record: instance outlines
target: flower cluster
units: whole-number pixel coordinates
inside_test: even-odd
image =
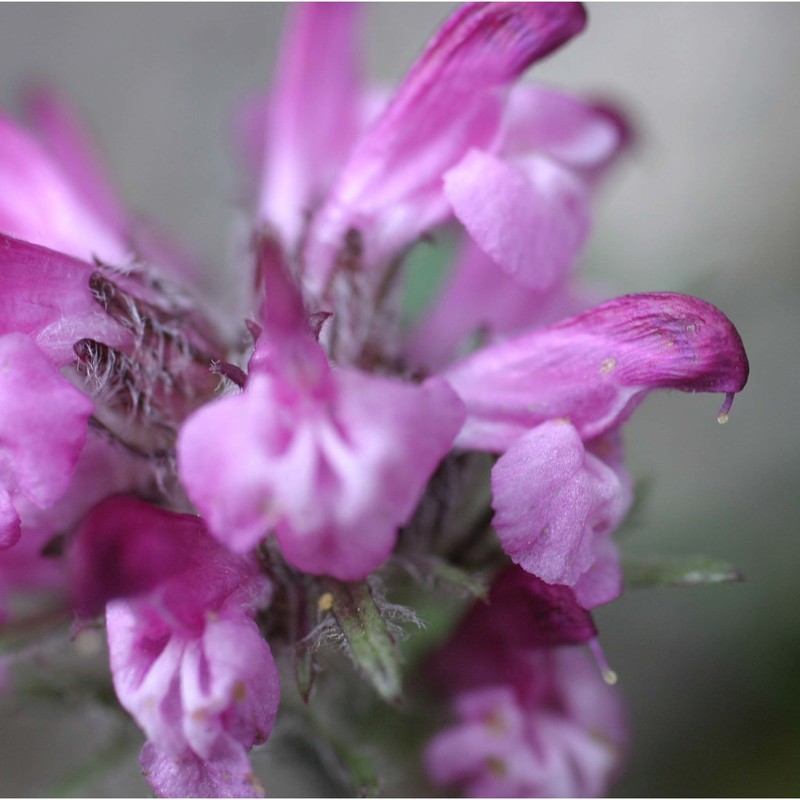
[[[612,535],[632,505],[618,429],[652,389],[724,393],[721,421],[747,380],[748,364],[739,336],[723,313],[702,300],[672,293],[628,295],[595,306],[571,274],[588,234],[593,193],[629,139],[623,117],[606,106],[519,81],[525,71],[582,31],[587,18],[579,3],[478,3],[455,10],[392,96],[363,84],[356,55],[357,7],[312,3],[293,12],[274,87],[243,110],[238,131],[244,159],[255,179],[251,257],[234,278],[250,288],[250,307],[225,336],[179,253],[126,213],[109,187],[77,120],[57,96],[42,91],[29,97],[30,132],[0,116],[0,615],[11,616],[10,597],[21,590],[55,591],[80,622],[104,616],[116,697],[147,735],[140,764],[157,793],[164,796],[249,796],[262,792],[247,751],[268,739],[281,695],[273,651],[293,653],[299,685],[307,701],[318,665],[300,663],[325,641],[339,641],[381,695],[397,697],[395,630],[379,581],[392,566],[468,584],[475,575],[495,575],[489,592],[424,670],[459,719],[431,741],[424,758],[432,781],[483,795],[600,794],[618,771],[626,737],[618,699],[579,645],[598,642],[589,610],[621,595],[623,570]],[[457,243],[455,261],[437,300],[411,325],[403,311],[404,264],[410,249],[433,234]]]

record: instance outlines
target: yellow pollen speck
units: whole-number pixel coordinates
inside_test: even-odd
[[[329,592],[325,592],[319,597],[317,605],[319,611],[324,612],[331,610],[333,606],[334,600],[333,595]]]
[[[616,358],[606,358],[602,363],[600,367],[600,374],[607,374],[611,372],[615,368],[616,364]]]

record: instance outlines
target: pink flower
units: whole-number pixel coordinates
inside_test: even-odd
[[[514,335],[440,371],[469,409],[455,446],[501,453],[493,481],[498,533],[511,558],[551,582],[571,586],[588,608],[609,600],[621,591],[619,560],[609,536],[631,505],[631,487],[617,454],[608,465],[599,454],[617,443],[591,441],[616,429],[649,390],[661,387],[726,391],[730,398],[746,380],[746,358],[730,321],[706,303],[671,294],[622,298],[532,333],[520,333],[590,305],[565,281],[587,233],[589,194],[629,139],[624,122],[608,108],[550,90],[512,85],[525,69],[575,35],[585,23],[582,8],[568,4],[531,6],[470,5],[453,14],[382,111],[370,118],[354,52],[356,13],[350,8],[303,7],[295,14],[262,134],[265,176],[258,212],[278,238],[256,277],[267,289],[262,336],[250,360],[250,373],[245,391],[200,410],[183,426],[179,444],[180,478],[216,536],[241,553],[273,530],[287,559],[299,569],[350,579],[361,578],[390,556],[400,526],[407,522],[435,465],[445,455],[460,412],[435,379],[413,386],[365,372],[392,367],[401,347],[393,321],[397,306],[392,264],[425,230],[455,219],[464,227],[465,257],[438,309],[413,337],[412,351],[422,363],[441,364],[469,331]],[[314,343],[307,332],[310,313],[333,312]],[[564,418],[575,427],[559,429],[553,421]]]
[[[214,542],[196,517],[175,514],[113,492],[136,489],[174,502],[169,450],[178,422],[217,382],[207,368],[217,349],[209,325],[156,269],[142,264],[133,267],[132,227],[112,198],[67,110],[51,95],[38,95],[34,111],[49,154],[16,126],[0,120],[0,362],[0,405],[5,423],[0,440],[0,540],[8,546],[25,530],[25,540],[0,562],[0,601],[13,591],[42,587],[65,588],[77,613],[92,617],[106,608],[112,671],[118,696],[149,735],[141,762],[160,795],[248,796],[262,792],[247,759],[247,750],[267,737],[276,716],[279,692],[276,666],[253,617],[268,604],[270,585],[253,559],[234,555]],[[167,272],[181,269],[156,239],[142,238],[138,255],[164,253]],[[86,448],[90,416],[94,430]],[[96,257],[114,265],[88,263]],[[58,557],[65,543],[66,559]]]
[[[468,416],[456,444],[466,448],[502,452],[492,474],[494,524],[504,548],[515,562],[547,581],[572,586],[588,608],[613,599],[621,592],[621,570],[609,535],[626,514],[633,495],[619,454],[614,455],[606,437],[625,421],[650,390],[659,388],[726,393],[720,419],[725,420],[735,393],[742,389],[748,377],[748,363],[739,335],[728,319],[712,305],[694,298],[666,293],[620,297],[556,324],[491,345],[446,368],[444,374],[467,406]],[[604,452],[613,460],[610,466],[597,456]]]
[[[364,577],[390,556],[400,527],[409,520],[433,470],[448,450],[463,420],[457,402],[438,377],[416,385],[365,373],[345,364],[372,365],[371,359],[391,358],[392,326],[378,327],[381,294],[391,262],[425,230],[454,216],[471,220],[467,227],[492,253],[491,237],[503,214],[471,226],[475,215],[461,200],[485,174],[474,175],[476,159],[491,160],[495,151],[521,158],[519,126],[535,127],[535,120],[518,111],[517,131],[503,146],[503,112],[508,88],[530,64],[552,52],[582,28],[585,14],[579,5],[561,4],[534,6],[509,4],[502,6],[468,6],[456,12],[435,38],[382,113],[364,128],[364,97],[352,55],[355,19],[353,9],[306,7],[296,14],[269,109],[260,214],[278,232],[290,273],[298,277],[311,310],[331,309],[334,317],[322,328],[322,344],[339,367],[328,365],[322,348],[302,333],[307,321],[290,309],[292,292],[280,287],[284,269],[266,268],[267,313],[244,393],[201,409],[182,428],[178,449],[181,480],[217,538],[242,553],[274,530],[285,556],[296,568],[350,580]],[[538,160],[522,175],[522,192],[533,193],[532,230],[549,230],[556,219],[559,234],[540,248],[559,251],[552,269],[561,272],[582,238],[584,225],[572,211],[581,185],[553,160]],[[267,261],[283,261],[276,245]],[[505,263],[520,256],[500,256]],[[293,317],[289,326],[275,323]],[[363,128],[353,147],[350,139]]]
[[[141,761],[146,776],[160,796],[260,796],[261,790],[249,764],[246,751],[267,739],[276,715],[279,696],[278,674],[269,648],[252,617],[269,603],[270,586],[253,559],[233,554],[216,544],[196,517],[164,511],[132,498],[116,497],[99,504],[84,522],[71,552],[71,566],[81,606],[90,612],[99,601],[113,597],[106,614],[112,674],[118,698],[148,735]]]
[[[526,703],[509,687],[498,685],[467,692],[456,699],[455,706],[458,722],[437,735],[428,746],[425,759],[428,774],[435,783],[445,786],[459,786],[469,797],[595,797],[603,795],[619,770],[624,740],[619,700],[612,688],[604,684],[596,668],[584,653],[569,647],[529,654],[527,665],[539,683],[539,695],[535,703]]]
[[[300,301],[282,270],[274,245],[264,242],[265,262],[269,264],[263,331],[250,362],[250,375],[244,391],[203,407],[184,424],[178,444],[179,471],[185,487],[217,538],[237,552],[247,552],[273,529],[286,559],[300,570],[351,580],[364,578],[391,554],[399,527],[409,520],[437,463],[447,453],[464,419],[460,403],[443,379],[433,378],[419,385],[373,375],[351,368],[332,368],[307,327]]]
[[[426,749],[425,762],[429,777],[440,786],[459,786],[468,796],[505,797],[601,796],[618,772],[625,747],[625,725],[619,697],[611,687],[605,685],[596,666],[573,645],[593,639],[596,633],[589,614],[579,607],[569,588],[550,586],[514,566],[503,571],[492,586],[487,603],[476,602],[446,646],[436,654],[430,674],[452,702],[458,721],[435,736]]]

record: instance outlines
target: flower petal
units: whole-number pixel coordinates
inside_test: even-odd
[[[0,487],[12,495],[19,493],[40,508],[50,506],[66,491],[87,436],[87,421],[94,411],[93,402],[65,379],[35,344],[23,334],[11,333],[0,337]],[[9,516],[6,508],[5,519],[7,529]]]
[[[627,510],[622,486],[614,471],[585,450],[578,432],[572,425],[562,421],[552,421],[539,426],[525,434],[501,456],[492,471],[493,506],[496,511],[493,524],[504,550],[524,569],[548,583],[574,586],[593,564],[596,558],[595,545],[597,538],[613,530]]]
[[[360,127],[361,91],[357,53],[359,9],[357,5],[307,3],[292,8],[289,30],[282,48],[277,78],[268,115],[269,130],[259,216],[279,229],[285,247],[292,252],[298,242],[308,214],[319,203],[352,146]]]
[[[227,607],[218,615],[210,615],[204,627],[195,634],[182,629],[172,630],[148,613],[147,606],[116,601],[109,605],[107,616],[111,665],[115,688],[120,701],[147,734],[149,740],[142,753],[142,765],[148,779],[160,794],[167,796],[261,796],[261,789],[245,754],[254,745],[266,741],[274,723],[279,700],[279,676],[269,648],[254,622],[234,606]]]
[[[120,239],[83,199],[80,189],[73,186],[70,179],[37,143],[9,120],[0,114],[0,232],[55,249],[80,258],[90,259],[95,255],[110,263],[125,264],[129,259],[126,249]]]
[[[228,613],[208,619],[202,638],[187,649],[181,674],[181,699],[184,713],[183,730],[189,746],[206,759],[212,756],[219,737],[219,727],[222,720],[227,735],[248,748],[267,740],[276,718],[280,693],[278,672],[269,647],[254,621],[239,613]]]
[[[447,206],[441,195],[441,176],[459,161],[471,147],[488,147],[497,135],[503,101],[499,93],[535,61],[548,55],[583,28],[586,16],[580,4],[562,3],[547,4],[500,3],[468,5],[456,11],[429,45],[396,94],[392,102],[360,140],[312,226],[306,258],[306,276],[311,290],[320,293],[327,283],[349,230],[360,231],[364,246],[364,263],[369,271],[386,262],[415,237],[447,216]]]
[[[106,499],[95,506],[81,523],[71,541],[67,559],[68,571],[76,611],[83,616],[93,616],[101,613],[107,602],[113,599],[140,595],[152,590],[159,584],[184,572],[193,565],[188,553],[187,539],[193,540],[203,535],[201,522],[196,516],[175,514],[155,507],[131,497],[117,496]]]
[[[562,647],[527,654],[531,671],[546,689],[543,693],[525,699],[514,686],[499,680],[459,695],[454,705],[460,718],[456,724],[438,734],[430,743],[425,754],[426,769],[433,782],[444,785],[459,783],[462,795],[480,797],[601,797],[619,771],[626,740],[619,694],[603,682],[599,673],[583,652],[576,648]],[[452,662],[452,673],[457,674],[463,663]]]
[[[568,418],[586,441],[622,423],[649,391],[660,388],[727,393],[725,409],[746,383],[749,368],[742,342],[734,326],[717,308],[697,298],[671,293],[659,293],[622,296],[553,326],[488,347],[459,362],[443,373],[467,406],[468,419],[456,443],[461,447],[501,452],[528,430],[549,419]]]
[[[439,733],[429,744],[425,753],[425,765],[430,778],[438,785],[470,782],[479,779],[484,772],[493,772],[489,764],[512,764],[513,777],[506,775],[495,775],[496,779],[506,778],[519,779],[520,774],[539,772],[525,742],[525,718],[512,689],[496,686],[466,693],[459,696],[456,707],[462,723]],[[487,797],[516,795],[498,792],[496,783],[494,792],[481,795]]]
[[[597,636],[597,632],[591,617],[577,602],[572,592],[564,586],[550,585],[513,565],[504,570],[493,583],[489,596],[489,606],[476,606],[475,614],[492,609],[493,625],[502,629],[502,634],[507,643],[519,648],[545,648],[568,644],[585,643]]]
[[[596,538],[594,552],[594,561],[587,571],[578,579],[574,587],[574,593],[576,600],[580,606],[586,609],[593,609],[601,605],[611,602],[621,596],[623,588],[623,575],[619,552],[610,535]]]
[[[244,748],[225,742],[224,752],[216,752],[213,759],[203,759],[189,749],[176,756],[148,741],[141,751],[140,763],[144,777],[149,781],[158,797],[173,798],[211,798],[264,797],[264,791],[253,771]]]
[[[51,547],[65,531],[71,530],[92,507],[104,498],[121,491],[150,491],[152,478],[147,469],[142,469],[142,460],[130,457],[99,434],[93,434],[90,428],[86,443],[82,450],[66,491],[56,502],[44,509],[38,507],[19,494],[13,500],[22,522],[22,536],[16,545],[0,554],[0,617],[4,615],[7,598],[17,592],[46,591],[66,596],[68,592],[67,563],[69,559],[69,549],[66,559],[53,557]],[[96,572],[93,576],[94,581],[103,580]]]
[[[107,316],[95,300],[89,288],[89,280],[94,270],[90,265],[53,250],[0,234],[0,334],[20,331],[27,334],[59,365],[70,363],[74,360],[73,344],[84,337],[100,340],[112,346],[117,346],[129,340],[128,334]]]
[[[544,156],[532,156],[523,162],[511,163],[474,148],[444,176],[444,192],[456,216],[481,248],[509,275],[525,287],[542,291],[552,287],[569,269],[586,240],[589,227],[587,190],[583,183],[558,163]]]
[[[586,177],[593,177],[609,166],[629,142],[631,138],[630,127],[621,114],[608,106],[590,102],[565,92],[542,86],[520,85],[515,88],[509,99],[506,112],[503,151],[504,155],[514,157],[537,151],[545,154]]]
[[[323,392],[311,385],[300,391],[283,377],[254,373],[244,394],[218,401],[196,412],[183,426],[178,443],[179,474],[191,498],[204,515],[213,534],[238,553],[250,549],[274,527],[286,557],[303,571],[333,575],[346,581],[362,578],[389,556],[399,527],[409,519],[433,471],[448,449],[463,420],[461,405],[443,381],[436,379],[414,386],[349,370],[332,372]]]

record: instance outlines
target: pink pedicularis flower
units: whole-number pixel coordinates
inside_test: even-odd
[[[589,797],[601,795],[619,772],[626,746],[624,717],[618,692],[602,680],[596,664],[576,646],[589,641],[596,645],[596,631],[588,613],[580,607],[569,588],[549,585],[514,566],[502,571],[489,591],[488,604],[480,601],[468,613],[449,642],[436,655],[430,665],[430,673],[439,690],[450,697],[458,722],[438,734],[427,747],[425,762],[430,778],[439,785],[462,787],[468,796],[505,797]],[[466,665],[454,677],[453,662]]]
[[[157,792],[165,796],[246,796],[262,792],[249,764],[246,751],[267,738],[275,720],[279,698],[279,679],[271,652],[252,617],[269,603],[270,585],[253,556],[236,556],[212,541],[196,516],[173,514],[132,498],[117,496],[102,502],[89,514],[77,532],[71,562],[79,597],[78,607],[87,610],[110,594],[119,597],[106,605],[108,640],[115,689],[121,704],[137,719],[149,738],[141,756],[143,770]],[[113,575],[97,575],[92,568],[101,562],[117,568]]]
[[[475,3],[454,11],[392,96],[363,83],[357,55],[358,6],[313,3],[293,10],[272,92],[249,103],[238,122],[244,160],[259,178],[253,192],[252,257],[231,278],[249,289],[248,307],[219,331],[212,300],[198,295],[193,262],[125,212],[106,180],[73,113],[48,91],[29,96],[30,131],[0,117],[0,621],[12,593],[46,589],[83,621],[105,615],[112,678],[118,699],[147,735],[140,762],[155,791],[164,796],[245,796],[263,793],[247,753],[268,738],[278,710],[279,682],[272,649],[291,652],[304,699],[308,700],[324,642],[339,642],[382,695],[395,667],[396,606],[387,602],[379,584],[404,564],[424,576],[496,572],[487,604],[478,603],[428,667],[457,721],[431,741],[424,760],[433,781],[480,795],[594,795],[617,775],[626,738],[618,698],[580,647],[598,648],[590,610],[622,592],[622,565],[612,538],[634,499],[620,443],[620,428],[648,393],[659,388],[722,393],[722,422],[749,374],[742,341],[723,313],[703,300],[672,293],[629,295],[598,304],[571,273],[590,231],[593,196],[631,137],[622,116],[607,106],[516,81],[533,65],[582,32],[587,18],[580,3]],[[439,296],[415,325],[404,325],[403,264],[408,251],[431,234],[457,240],[457,258]],[[487,457],[493,461],[482,527],[452,520],[484,495],[466,479]]]

